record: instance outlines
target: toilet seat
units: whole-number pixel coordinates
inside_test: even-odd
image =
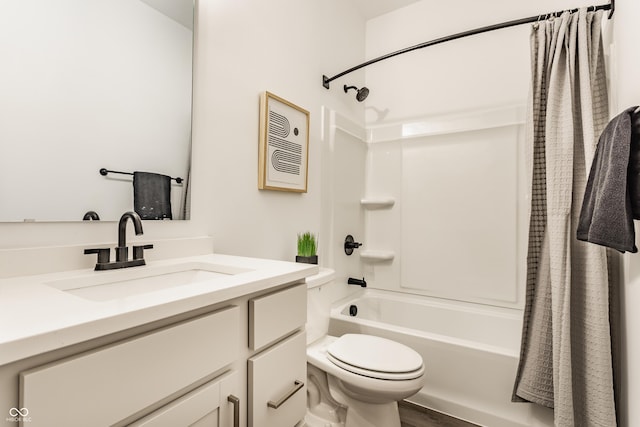
[[[336,340],[327,347],[327,359],[337,366],[352,373],[377,379],[392,380],[408,380],[421,377],[424,373],[424,368],[422,357],[412,349],[400,343],[383,338],[364,334],[346,334]]]

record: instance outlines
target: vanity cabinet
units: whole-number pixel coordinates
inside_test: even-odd
[[[198,308],[108,334],[98,334],[99,325],[80,325],[96,330],[95,338],[41,353],[0,366],[0,404],[8,408],[28,409],[28,418],[19,423],[13,420],[6,422],[16,426],[41,427],[61,426],[70,427],[100,426],[169,427],[293,427],[300,424],[306,412],[306,285],[298,280]]]
[[[21,372],[20,377],[20,405],[31,413],[30,427],[64,426],[112,425],[123,421],[150,407],[215,374],[239,358],[241,346],[240,311],[238,307],[232,306],[190,320],[101,348]],[[193,396],[185,399],[172,413],[189,406],[194,398],[220,392],[220,388],[224,383],[219,380],[200,387]],[[210,409],[215,410],[218,404],[215,400]],[[198,407],[199,413],[204,413],[205,407]],[[155,423],[150,425],[172,425]]]
[[[249,300],[249,326],[250,348],[263,349],[248,360],[248,405],[249,409],[248,420],[249,427],[293,427],[304,418],[306,410],[306,335],[304,328],[306,321],[306,285],[303,284],[257,298]]]

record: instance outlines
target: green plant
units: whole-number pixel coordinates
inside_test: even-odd
[[[310,257],[316,255],[317,247],[316,239],[315,235],[309,232],[306,232],[301,234],[299,233],[297,237],[297,248],[298,256]]]

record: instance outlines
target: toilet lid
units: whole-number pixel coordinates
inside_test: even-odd
[[[382,373],[391,375],[384,375],[384,377],[391,377],[395,374],[422,374],[423,368],[423,361],[421,356],[414,350],[400,343],[380,337],[362,334],[345,334],[328,346],[327,351],[331,361],[346,369],[358,373],[363,371]],[[381,378],[380,374],[370,376]],[[399,375],[406,379],[406,375]],[[414,375],[408,375],[414,379]]]

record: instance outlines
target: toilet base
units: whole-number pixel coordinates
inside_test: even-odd
[[[305,422],[304,427],[345,427],[345,423],[341,421],[329,420],[319,416],[307,410],[304,420]]]
[[[345,421],[337,420],[333,417],[324,418],[308,410],[305,416],[305,427],[401,427],[397,401],[382,405],[373,405],[377,408],[372,409],[370,404],[363,403],[363,405],[353,404],[347,409]]]
[[[370,404],[363,402],[352,401],[348,408],[345,423],[345,427],[401,427],[397,402],[393,402],[385,404]]]
[[[344,427],[401,427],[400,419],[397,401],[382,403],[371,403],[360,400],[349,395],[344,388],[339,385],[340,380],[331,375],[327,375],[328,382],[331,393],[335,399],[347,408]]]

